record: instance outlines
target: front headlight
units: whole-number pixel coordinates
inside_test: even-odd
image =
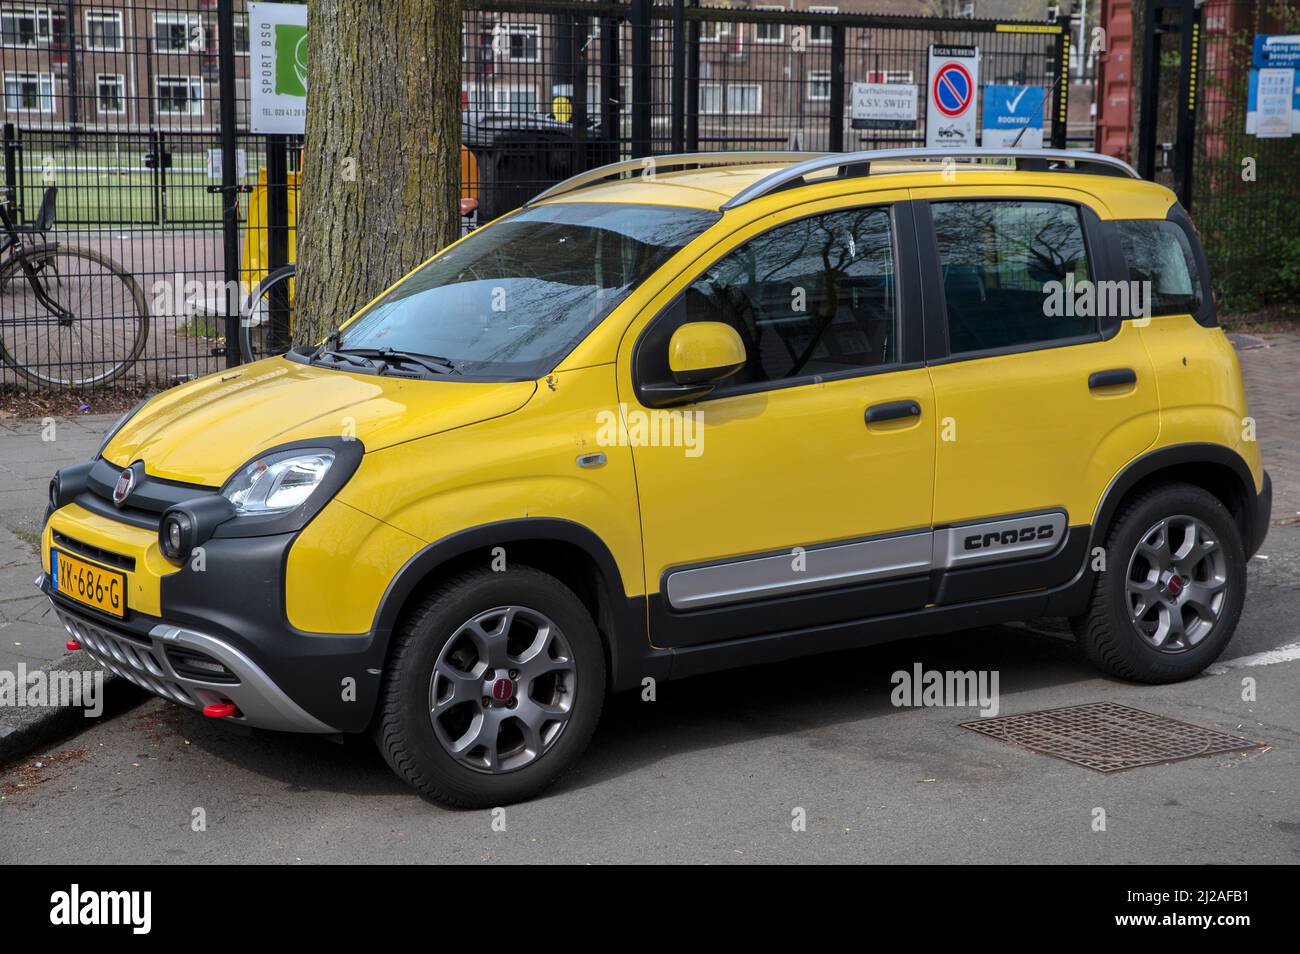
[[[335,460],[335,451],[324,448],[308,448],[268,454],[253,461],[230,479],[220,493],[234,505],[238,515],[256,515],[285,513],[301,505],[321,483]]]

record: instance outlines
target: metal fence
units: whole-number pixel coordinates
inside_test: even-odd
[[[11,248],[0,255],[0,327],[6,354],[0,385],[159,386],[234,364],[239,301],[260,278],[293,259],[301,138],[250,133],[249,27],[245,0],[5,0],[0,3],[0,57],[3,61],[4,208],[24,228],[23,241],[89,251],[90,257],[28,261],[57,275],[53,305],[34,292]],[[479,200],[466,228],[505,212],[565,175],[620,158],[696,150],[749,149],[843,150],[923,142],[929,44],[980,46],[982,82],[1047,87],[1045,139],[1064,146],[1068,36],[1063,23],[1003,22],[862,14],[718,8],[635,0],[465,0],[462,69],[462,194]],[[922,110],[915,130],[855,129],[850,102],[853,82],[916,83]]]
[[[1288,304],[1293,310],[1300,297],[1300,177],[1300,137],[1262,138],[1247,134],[1247,88],[1254,34],[1300,34],[1300,7],[1291,0],[1215,0],[1203,7],[1199,49],[1198,117],[1193,182],[1193,211],[1214,275],[1221,310],[1241,314]]]

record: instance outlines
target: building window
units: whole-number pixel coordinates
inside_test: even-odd
[[[780,43],[784,41],[784,25],[779,23],[757,23],[755,27],[755,43]],[[761,5],[753,8],[758,11],[784,12],[785,8],[781,6]]]
[[[699,83],[699,114],[719,114],[722,110],[722,102],[721,85],[717,83]]]
[[[153,31],[154,51],[160,53],[174,53],[203,52],[206,48],[202,18],[199,14],[155,13],[153,17]]]
[[[120,74],[98,74],[96,78],[97,102],[97,112],[102,115],[121,115],[125,113],[125,86],[124,77]]]
[[[511,86],[492,88],[492,109],[499,112],[523,113],[532,114],[538,112],[538,97],[536,88],[531,86]]]
[[[914,84],[914,74],[912,70],[877,70],[867,72],[865,82],[881,84]]]
[[[8,7],[0,12],[0,44],[11,47],[30,47],[40,43],[48,43],[51,36],[51,20],[48,8],[42,7]]]
[[[157,112],[164,115],[203,115],[203,92],[201,80],[197,77],[164,76],[156,79]]]
[[[536,114],[539,109],[539,100],[537,90],[534,86],[522,85],[491,85],[486,87],[471,86],[462,89],[462,108],[473,111]]]
[[[540,62],[540,26],[499,23],[490,29],[490,47],[493,59],[506,59],[510,61],[527,63]]]
[[[810,27],[809,32],[809,42],[816,44],[830,44],[832,40],[832,30],[829,25],[817,24]],[[838,6],[821,6],[815,5],[808,7],[808,12],[818,14],[836,14],[840,11]]]
[[[4,93],[6,109],[16,111],[32,111],[51,114],[54,110],[54,75],[49,73],[15,72],[4,74]]]
[[[700,31],[699,36],[700,42],[719,42],[730,38],[732,33],[732,23],[710,20],[700,22]]]
[[[104,11],[88,10],[85,15],[85,41],[87,50],[112,52],[124,50],[122,15],[121,11]]]
[[[729,83],[727,87],[727,113],[732,114],[758,114],[761,110],[761,86],[757,83]]]
[[[248,18],[248,14],[236,14],[234,24],[234,48],[237,55],[249,55],[250,50]]]
[[[831,97],[832,82],[830,70],[813,70],[808,72],[808,83],[807,98],[811,101],[829,101]]]

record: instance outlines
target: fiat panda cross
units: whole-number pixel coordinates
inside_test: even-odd
[[[1113,159],[1086,153],[1014,150],[1002,153],[700,154],[614,164],[573,178],[447,248],[365,306],[325,341],[159,393],[117,423],[94,459],[56,474],[42,537],[43,587],[72,638],[106,668],[180,705],[244,725],[318,734],[371,733],[394,770],[424,795],[458,806],[494,805],[532,796],[575,761],[594,732],[606,693],[685,676],[924,634],[1043,616],[1069,616],[1083,653],[1110,675],[1154,684],[1191,677],[1217,657],[1231,637],[1245,598],[1245,564],[1265,535],[1271,502],[1233,348],[1216,322],[1204,252],[1175,196]]]

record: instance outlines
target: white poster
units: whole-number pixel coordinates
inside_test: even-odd
[[[928,90],[926,124],[926,147],[970,148],[977,145],[977,91],[979,87],[979,48],[973,47],[932,45],[929,50]]]
[[[305,4],[250,2],[249,7],[249,22],[251,101],[250,129],[256,133],[301,134],[305,132],[307,68],[307,8]]]
[[[1296,72],[1291,68],[1263,68],[1258,70],[1257,88],[1255,100],[1255,135],[1260,138],[1289,138],[1292,134],[1291,114]]]
[[[911,130],[916,128],[918,117],[918,90],[915,84],[860,83],[856,82],[852,84],[851,125],[854,129],[898,130]]]

